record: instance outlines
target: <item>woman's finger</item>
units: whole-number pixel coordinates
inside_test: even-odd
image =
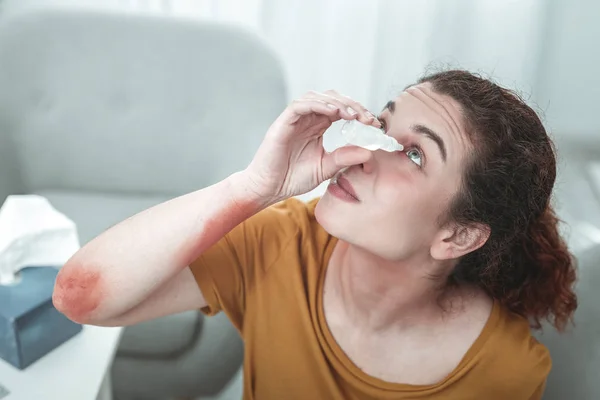
[[[322,93],[311,91],[306,94],[302,99],[317,100],[323,101],[327,103],[335,105],[340,111],[340,116],[345,119],[349,120],[351,119],[355,119],[360,117],[360,113],[345,102],[333,96],[329,96]]]
[[[357,119],[361,122],[369,125],[373,125],[377,127],[382,127],[378,119],[360,103],[354,100],[348,96],[343,95],[334,90],[329,90],[322,94],[328,98],[333,98],[337,100],[356,111],[358,115]]]
[[[338,106],[326,102],[322,100],[301,98],[302,99],[294,100],[286,110],[287,115],[294,120],[304,115],[317,114],[327,116],[332,122],[340,119],[339,110]]]
[[[349,145],[341,147],[330,153],[325,154],[322,160],[322,167],[323,179],[329,179],[338,171],[343,168],[364,163],[371,159],[373,157],[372,152],[357,146],[351,146]]]

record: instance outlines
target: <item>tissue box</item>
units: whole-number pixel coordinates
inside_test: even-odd
[[[58,269],[53,267],[28,267],[20,270],[20,278],[17,282],[10,285],[0,285],[0,357],[17,368],[24,369],[75,335],[82,330],[82,326],[73,322],[57,311],[52,304],[52,295]]]

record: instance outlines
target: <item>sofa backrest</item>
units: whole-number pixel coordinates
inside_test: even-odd
[[[278,58],[259,36],[240,27],[207,21],[87,9],[71,5],[31,7],[23,11],[0,15],[0,140],[2,162],[0,179],[11,187],[4,192],[29,192],[46,189],[181,194],[209,185],[246,166],[250,161],[270,125],[286,105],[286,86],[283,70]]]

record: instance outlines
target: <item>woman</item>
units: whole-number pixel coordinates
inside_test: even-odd
[[[153,207],[118,224],[83,247],[60,271],[54,294],[55,307],[76,322],[99,325],[126,325],[198,307],[209,316],[224,310],[245,341],[244,399],[540,399],[552,364],[548,350],[531,336],[530,325],[537,329],[545,318],[562,331],[578,305],[572,287],[576,276],[573,261],[557,231],[557,220],[549,203],[557,169],[552,144],[535,112],[511,92],[465,71],[447,71],[424,77],[386,105],[378,119],[357,102],[333,92],[308,94],[292,103],[274,122],[250,165],[219,183]],[[392,153],[347,146],[330,153],[323,151],[322,136],[333,120],[357,120],[381,128],[405,146],[405,151]],[[292,197],[306,192],[333,177],[324,196],[306,204]]]

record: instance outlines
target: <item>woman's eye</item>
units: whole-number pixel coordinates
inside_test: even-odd
[[[417,165],[420,167],[421,165],[422,167],[422,156],[421,152],[417,149],[416,148],[412,148],[407,151],[406,152],[407,157]]]

